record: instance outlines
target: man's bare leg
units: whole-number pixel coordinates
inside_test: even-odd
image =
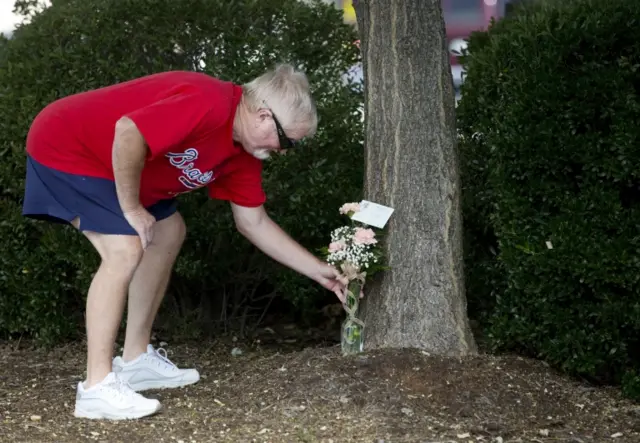
[[[112,371],[113,348],[123,312],[128,288],[142,257],[142,249],[139,237],[134,235],[108,235],[85,231],[84,234],[100,254],[101,264],[91,283],[87,299],[86,314],[86,322],[88,349],[86,381],[78,384],[74,413],[75,417],[93,419],[135,419],[154,414],[162,408],[158,400],[146,398],[136,393]],[[78,230],[81,220],[76,218],[71,223]]]
[[[142,257],[142,250],[139,238],[135,236],[117,235],[108,235],[85,231],[84,234],[96,249],[102,259],[101,264],[93,279],[88,292],[86,307],[86,324],[88,348],[87,363],[87,389],[103,380],[112,369],[113,349],[117,333],[123,313],[127,291],[135,271]],[[77,218],[71,223],[78,229],[79,223]]]
[[[133,360],[141,354],[147,351],[147,346],[150,342],[152,327],[168,285],[172,269],[186,235],[186,228],[183,220],[178,212],[154,225],[154,239],[144,252],[142,259],[133,276],[129,289],[128,312],[123,358],[126,362]]]
[[[186,229],[181,216],[177,213],[155,224],[152,242],[144,252],[141,262],[136,271],[129,288],[128,319],[125,340],[125,349],[122,357],[116,357],[113,361],[113,370],[136,391],[151,389],[176,388],[199,382],[200,376],[196,369],[181,369],[171,362],[162,351],[149,348],[152,326],[167,287],[172,269],[186,234]]]

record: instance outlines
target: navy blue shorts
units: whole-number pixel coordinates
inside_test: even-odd
[[[107,179],[66,173],[47,167],[36,161],[31,156],[27,156],[27,166],[25,190],[22,215],[30,218],[60,223],[68,223],[79,216],[81,231],[91,231],[104,234],[127,235],[137,235],[136,231],[131,227],[125,218],[119,204],[114,182]],[[160,201],[146,208],[158,221],[169,217],[177,211],[175,198]]]

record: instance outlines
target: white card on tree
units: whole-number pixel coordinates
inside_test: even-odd
[[[389,207],[365,200],[360,201],[360,210],[352,216],[352,220],[353,220],[382,229],[386,224],[394,211],[394,209]]]

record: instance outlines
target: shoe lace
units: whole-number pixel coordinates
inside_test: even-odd
[[[167,353],[165,349],[163,348],[159,348],[155,350],[155,361],[159,366],[163,366],[168,368],[171,369],[177,369],[177,366],[167,357]]]
[[[113,397],[117,398],[121,400],[125,400],[133,398],[139,395],[131,387],[128,382],[118,377],[110,383],[103,385],[103,388]]]

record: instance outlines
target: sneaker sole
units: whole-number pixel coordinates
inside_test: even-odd
[[[74,415],[76,418],[95,419],[118,420],[133,420],[142,418],[154,415],[158,413],[162,410],[162,404],[154,410],[150,411],[143,411],[136,413],[120,413],[122,414],[104,412],[94,411],[88,411],[78,407],[75,408]]]
[[[152,390],[173,389],[195,384],[199,382],[199,379],[195,380],[191,380],[187,381],[181,380],[150,381],[145,381],[134,383],[129,382],[130,387],[136,392],[140,392],[148,390]]]

